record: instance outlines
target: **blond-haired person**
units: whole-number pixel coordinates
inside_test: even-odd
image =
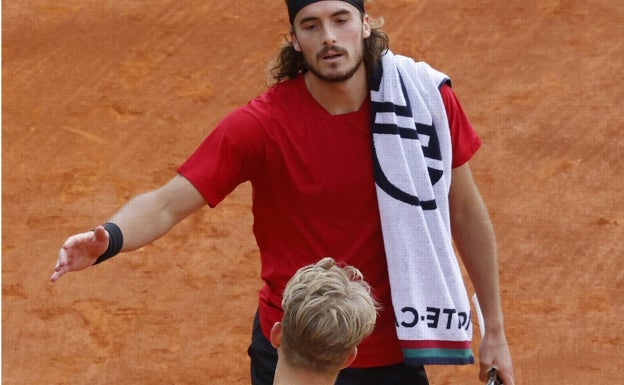
[[[357,347],[363,339],[373,332],[377,315],[377,305],[371,294],[370,287],[359,270],[351,266],[340,267],[332,258],[326,257],[315,264],[304,267],[298,270],[288,283],[284,292],[282,304],[284,312],[283,320],[274,324],[271,333],[271,343],[278,351],[278,360],[275,376],[274,385],[304,385],[308,384],[323,385],[333,385],[341,369],[350,365],[357,355]]]

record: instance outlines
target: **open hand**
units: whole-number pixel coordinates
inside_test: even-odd
[[[108,232],[102,226],[98,226],[95,230],[70,236],[61,247],[55,268],[50,280],[54,283],[67,272],[78,271],[93,265],[99,256],[105,252],[108,246],[109,236]]]

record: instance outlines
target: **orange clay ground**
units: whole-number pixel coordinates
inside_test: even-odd
[[[2,384],[249,384],[247,348],[259,286],[259,257],[251,231],[250,186],[242,184],[219,208],[201,210],[152,245],[79,273],[68,275],[54,285],[48,282],[61,244],[68,235],[88,229],[104,220],[130,197],[163,184],[222,116],[266,89],[266,69],[289,26],[283,1],[143,0],[22,0],[2,3]],[[378,0],[368,8],[372,16],[384,16],[393,51],[427,61],[452,77],[456,92],[485,144],[471,163],[495,225],[500,253],[500,273],[508,337],[514,358],[517,384],[595,384],[620,382],[624,368],[624,121],[621,104],[624,99],[624,2],[617,0],[574,1],[570,0],[478,1]],[[429,367],[431,384],[478,384],[476,367]]]

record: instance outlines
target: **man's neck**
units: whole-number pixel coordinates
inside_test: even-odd
[[[362,105],[368,94],[368,88],[365,69],[363,65],[350,79],[340,82],[333,83],[325,81],[308,72],[304,75],[306,87],[314,99],[332,115],[339,115],[358,111]]]
[[[285,363],[281,360],[278,360],[278,364],[276,370],[273,385],[334,385],[337,376],[337,372],[335,375],[330,375],[326,373],[315,372],[303,370],[299,368],[294,368]]]

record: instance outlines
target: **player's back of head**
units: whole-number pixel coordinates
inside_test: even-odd
[[[286,287],[282,303],[284,310],[282,343],[284,358],[291,366],[317,371],[334,371],[340,369],[345,360],[361,341],[373,331],[377,314],[377,304],[371,294],[371,290],[358,269],[350,266],[341,267],[331,258],[324,258],[316,264],[302,268],[291,278]]]

